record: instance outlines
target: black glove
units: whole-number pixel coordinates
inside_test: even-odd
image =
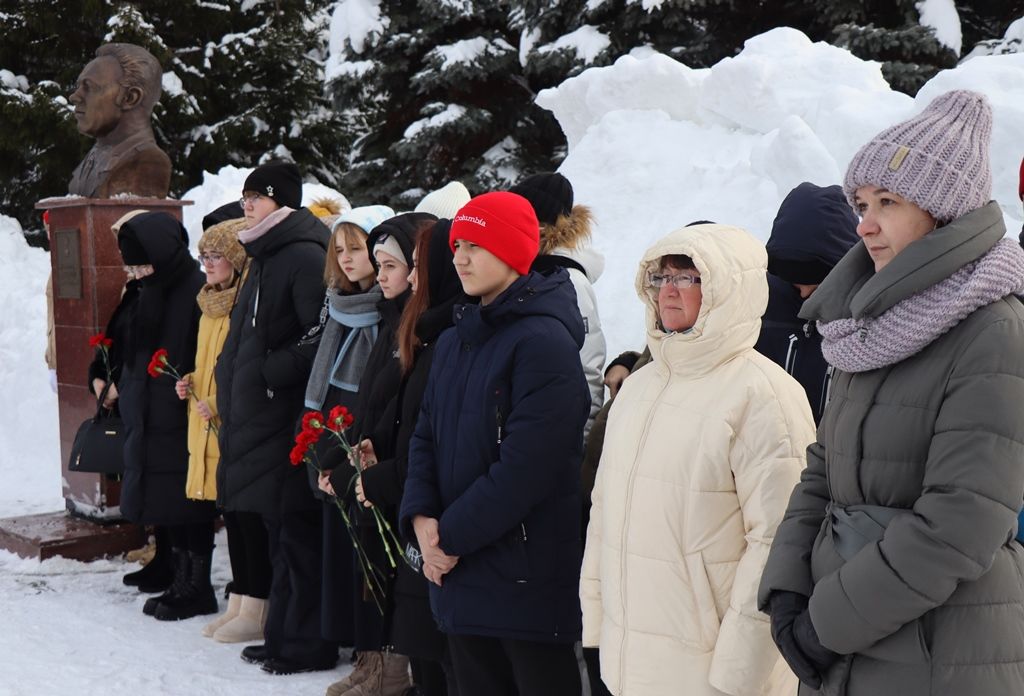
[[[839,659],[839,654],[822,645],[809,615],[809,611],[805,610],[795,619],[792,629],[793,636],[799,649],[810,661],[816,668],[819,673],[823,673],[835,662]]]
[[[794,635],[794,625],[798,617],[806,615],[809,598],[801,594],[787,591],[776,591],[771,596],[769,603],[771,622],[771,635],[781,654],[794,673],[802,683],[816,690],[820,689],[822,682],[819,671],[809,658],[802,652]]]

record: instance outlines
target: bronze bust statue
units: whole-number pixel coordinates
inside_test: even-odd
[[[166,198],[169,189],[171,169],[170,158],[156,144],[151,124],[152,111],[161,94],[162,68],[154,56],[139,45],[110,42],[99,47],[93,60],[87,64],[78,77],[75,91],[69,96],[80,133],[96,138],[96,143],[75,170],[69,185],[69,193],[92,198],[109,198],[123,193],[141,197]]]

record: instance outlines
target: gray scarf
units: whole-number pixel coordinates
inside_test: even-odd
[[[947,278],[897,303],[876,317],[848,318],[816,322],[822,338],[822,352],[826,360],[840,370],[853,373],[869,371],[897,363],[917,353],[951,329],[976,310],[1008,295],[1024,293],[1024,252],[1018,244],[1008,239],[1002,239],[977,261],[966,264]]]
[[[312,368],[305,396],[305,407],[320,410],[331,385],[352,392],[357,392],[360,379],[377,336],[380,314],[376,306],[384,297],[378,284],[363,293],[343,295],[336,289],[327,290],[322,321],[326,321]]]

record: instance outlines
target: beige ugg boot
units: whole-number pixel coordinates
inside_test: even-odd
[[[341,680],[328,686],[325,696],[343,696],[360,684],[370,679],[372,675],[382,670],[382,653],[371,651],[358,651],[354,669],[348,676]]]
[[[230,592],[226,611],[212,621],[206,624],[201,631],[202,635],[206,637],[212,637],[217,629],[236,617],[239,613],[243,596]]]
[[[223,625],[214,632],[213,637],[217,642],[232,643],[264,640],[263,632],[266,619],[268,603],[266,599],[259,599],[248,596],[242,596],[239,612],[237,616]]]
[[[381,658],[367,680],[363,681],[350,690],[342,692],[342,696],[402,696],[412,684],[409,673],[409,660],[406,656],[385,652],[380,654]]]

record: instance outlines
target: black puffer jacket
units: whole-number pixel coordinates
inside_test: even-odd
[[[141,524],[175,525],[212,519],[215,511],[212,504],[188,500],[184,494],[188,460],[187,435],[187,404],[175,395],[173,377],[165,375],[154,378],[146,373],[150,358],[157,348],[167,349],[168,362],[184,374],[193,370],[200,313],[195,297],[206,279],[187,249],[182,224],[165,213],[146,213],[132,219],[121,227],[120,236],[130,237],[145,251],[155,271],[125,295],[112,323],[114,347],[118,347],[120,374],[117,379],[120,411],[125,427],[124,464],[120,509],[125,518]]]
[[[303,209],[293,212],[258,239],[245,245],[251,268],[232,311],[230,330],[215,370],[218,387],[218,407],[223,424],[220,431],[221,462],[218,471],[218,503],[229,511],[250,511],[273,517],[290,510],[313,509],[317,506],[302,469],[289,466],[288,453],[293,444],[294,425],[303,408],[303,396],[319,338],[321,305],[325,290],[322,280],[329,231],[310,211]]]
[[[819,285],[835,265],[858,240],[856,229],[858,221],[839,186],[819,187],[805,181],[789,193],[779,209],[766,249],[769,256],[768,268],[769,301],[762,319],[762,327],[755,349],[782,367],[804,387],[816,425],[820,422],[827,400],[831,371],[821,352],[821,339],[812,323],[797,317],[804,302],[794,284]]]

